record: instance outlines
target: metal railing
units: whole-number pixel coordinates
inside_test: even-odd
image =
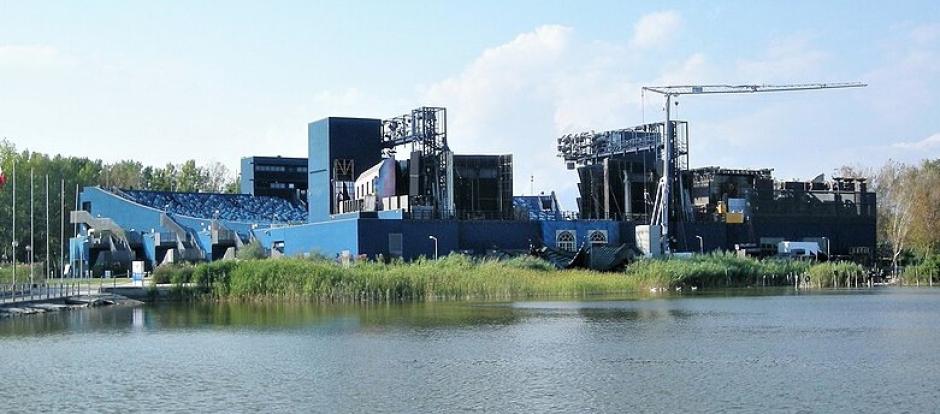
[[[100,294],[103,285],[108,286],[105,281],[97,279],[88,279],[84,280],[57,282],[53,280],[42,283],[4,284],[0,285],[0,306],[28,302],[61,299],[77,296]],[[116,279],[112,279],[112,284],[116,284]]]

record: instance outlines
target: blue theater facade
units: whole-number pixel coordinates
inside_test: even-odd
[[[250,157],[242,158],[242,194],[205,194],[88,187],[80,193],[80,208],[70,214],[79,234],[70,241],[72,273],[123,271],[134,261],[142,261],[148,270],[165,263],[211,261],[234,257],[239,248],[258,242],[271,256],[342,255],[380,259],[429,257],[457,252],[475,255],[521,254],[542,247],[569,254],[598,246],[644,250],[637,241],[650,215],[642,215],[650,185],[657,181],[654,159],[661,146],[651,145],[633,158],[616,159],[580,167],[578,213],[563,213],[554,194],[514,196],[512,189],[512,155],[454,155],[447,146],[445,108],[421,107],[403,116],[384,120],[364,118],[327,118],[308,124],[308,158]],[[836,178],[834,182],[773,182],[768,170],[730,170],[710,168],[682,171],[691,188],[683,190],[687,218],[676,217],[678,230],[668,242],[678,251],[736,250],[743,253],[772,254],[779,241],[819,241],[826,251],[848,258],[870,258],[876,247],[876,200],[863,181]]]
[[[164,192],[94,187],[85,187],[80,195],[80,209],[72,213],[71,221],[79,227],[79,235],[71,240],[71,266],[77,272],[122,271],[133,261],[143,261],[148,270],[167,262],[217,260],[233,256],[238,249],[254,241],[259,243],[274,256],[341,255],[412,259],[435,255],[435,237],[439,255],[457,252],[480,255],[503,252],[520,253],[541,245],[555,246],[560,236],[563,248],[570,249],[591,239],[598,245],[632,243],[633,225],[610,220],[570,220],[563,218],[554,195],[511,197],[511,187],[501,192],[510,194],[510,199],[500,201],[498,209],[490,218],[465,219],[414,214],[406,207],[344,212],[335,198],[350,191],[336,183],[354,182],[355,174],[382,162],[381,121],[377,119],[347,118],[327,118],[308,125],[309,156],[305,170],[308,176],[306,203],[296,197],[278,197],[255,186],[252,180],[242,180],[243,194],[219,194]],[[242,160],[243,168],[251,168],[254,177],[275,172],[283,165],[294,165],[298,159],[279,160],[275,157],[250,157]],[[293,182],[300,167],[287,167]],[[269,176],[263,183],[285,187]],[[345,178],[340,163],[354,170]],[[479,185],[461,176],[469,189]]]

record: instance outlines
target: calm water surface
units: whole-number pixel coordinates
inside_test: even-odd
[[[317,412],[442,412],[467,411],[532,412],[732,411],[755,412],[939,412],[940,403],[940,289],[877,289],[796,295],[787,290],[751,294],[727,293],[663,298],[463,304],[427,304],[352,306],[285,305],[184,305],[109,308],[0,320],[0,401],[4,412],[76,411]]]

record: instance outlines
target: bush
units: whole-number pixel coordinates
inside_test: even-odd
[[[30,279],[30,268],[28,264],[19,264],[17,267],[16,282],[19,284],[28,283]],[[13,269],[12,264],[8,264],[0,268],[0,283],[7,284],[11,284],[13,281]],[[34,268],[34,281],[43,281],[45,278],[42,271]]]
[[[902,275],[904,283],[908,284],[917,283],[922,283],[927,284],[935,282],[940,282],[940,254],[930,254],[919,263],[914,265],[907,266]]]
[[[237,258],[243,260],[252,260],[263,259],[267,257],[267,251],[261,244],[258,240],[252,240],[249,244],[245,245],[235,253]]]
[[[226,279],[238,265],[238,261],[213,261],[215,262],[203,263],[198,264],[193,270],[191,281],[194,284],[203,292],[210,292],[214,290],[214,287],[220,287],[227,284]]]
[[[555,266],[548,261],[535,257],[525,255],[527,256],[518,256],[503,262],[504,265],[510,268],[524,269],[542,271],[549,271],[556,270]]]
[[[189,264],[166,264],[157,267],[153,272],[152,281],[153,284],[166,284],[170,283],[180,285],[191,282],[194,271],[194,267]]]

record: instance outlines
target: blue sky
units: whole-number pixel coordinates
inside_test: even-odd
[[[780,178],[811,177],[846,164],[878,166],[890,157],[907,162],[940,157],[940,8],[930,2],[579,2],[526,1],[516,2],[16,2],[0,0],[0,133],[22,148],[115,160],[131,158],[158,165],[189,159],[223,162],[235,169],[239,157],[252,154],[306,156],[305,123],[327,116],[389,117],[426,104],[449,108],[451,146],[459,153],[515,153],[516,193],[529,192],[529,176],[535,176],[535,191],[557,190],[571,209],[577,180],[554,155],[554,138],[562,133],[623,127],[662,118],[660,100],[639,97],[642,85],[701,82],[762,83],[860,81],[872,84],[865,89],[766,95],[690,97],[680,100],[679,116],[691,123],[692,166],[773,167]]]

